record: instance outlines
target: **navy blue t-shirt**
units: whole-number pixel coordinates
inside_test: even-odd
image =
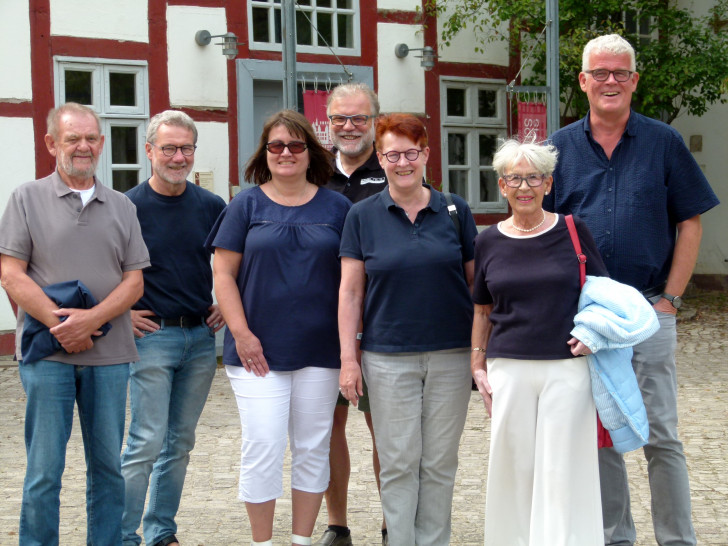
[[[489,319],[493,326],[486,348],[486,357],[534,360],[554,360],[574,357],[567,342],[571,336],[581,290],[578,259],[563,216],[559,215],[558,221],[548,230],[535,235],[515,237],[501,232],[498,226],[493,226],[480,233],[475,240],[475,272],[473,292],[473,301],[480,305],[494,304]],[[574,217],[583,253],[587,256],[586,271],[588,275],[607,276],[607,271],[588,230],[581,219]]]
[[[363,335],[360,349],[375,352],[420,352],[469,347],[472,322],[472,303],[462,264],[473,259],[473,240],[478,230],[466,202],[456,195],[451,195],[458,211],[462,234],[460,240],[448,211],[444,195],[426,185],[432,191],[429,205],[419,213],[414,223],[407,218],[403,209],[394,203],[387,189],[354,205],[347,217],[341,244],[341,256],[363,261],[367,277],[363,317]]]
[[[337,320],[340,267],[338,252],[343,224],[351,203],[340,194],[320,187],[309,203],[294,207],[279,205],[266,196],[259,186],[238,193],[223,212],[208,238],[206,245],[241,253],[243,257],[237,280],[249,329],[260,341],[270,369],[276,371],[291,371],[310,366],[329,368],[340,368],[340,354]],[[232,334],[226,328],[222,363],[242,367]]]
[[[222,198],[187,181],[185,190],[180,196],[165,196],[154,191],[147,181],[129,190],[126,194],[135,205],[144,240],[150,254],[151,266],[143,271],[144,281],[144,295],[132,308],[152,311],[159,317],[170,318],[188,315],[206,316],[212,303],[212,274],[210,262],[211,254],[204,246],[205,238],[226,205]]]
[[[553,144],[559,149],[559,161],[553,174],[554,180],[551,194],[544,198],[544,209],[579,216],[589,228],[612,278],[640,290],[645,290],[665,283],[670,270],[676,237],[676,225],[716,206],[719,202],[699,166],[685,145],[680,134],[673,127],[631,111],[625,132],[609,160],[601,146],[592,138],[588,116],[552,134]]]

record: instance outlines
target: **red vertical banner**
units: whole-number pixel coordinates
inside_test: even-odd
[[[546,105],[542,103],[530,102],[522,102],[518,101],[518,133],[521,140],[530,140],[535,137],[535,142],[544,142],[547,138],[547,114]]]
[[[311,122],[313,129],[321,144],[328,149],[331,149],[333,145],[329,137],[328,124],[328,119],[326,113],[326,104],[329,96],[329,92],[316,90],[305,90],[303,93],[304,115]]]

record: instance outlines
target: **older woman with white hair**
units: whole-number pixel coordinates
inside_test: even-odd
[[[596,415],[586,357],[590,349],[571,336],[580,293],[579,265],[564,217],[542,210],[543,196],[549,193],[558,153],[554,147],[508,140],[499,149],[493,159],[501,194],[508,200],[513,216],[480,233],[475,241],[474,317],[471,360],[472,373],[492,421],[486,505],[485,545],[537,545],[550,544],[581,546],[601,545],[603,540],[597,454]],[[607,276],[606,269],[587,228],[577,217],[575,223],[589,275]]]

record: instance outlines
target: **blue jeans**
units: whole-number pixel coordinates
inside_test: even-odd
[[[20,519],[19,542],[21,546],[59,544],[59,518],[61,479],[64,470],[66,449],[72,428],[74,404],[77,402],[87,468],[87,545],[121,545],[121,522],[124,493],[124,484],[120,469],[119,455],[123,441],[128,371],[128,364],[101,366],[78,366],[46,360],[36,362],[20,363],[19,369],[21,381],[27,396],[25,427],[27,462]]]
[[[649,443],[642,448],[646,457],[651,495],[653,525],[657,544],[674,546],[696,545],[696,538],[692,522],[690,488],[687,467],[682,444],[678,438],[677,386],[675,354],[676,346],[676,319],[674,315],[657,312],[661,330],[646,341],[634,347],[633,365],[641,390],[648,416],[650,431]],[[605,540],[605,544],[625,546],[634,544],[636,537],[635,525],[631,515],[629,486],[625,463],[621,455],[611,448],[599,449],[599,460]]]
[[[151,545],[177,532],[174,519],[178,510],[189,460],[189,453],[194,448],[196,426],[205,404],[216,369],[215,339],[211,329],[206,324],[192,328],[163,327],[136,340],[140,361],[130,365],[130,396],[131,420],[126,448],[121,463],[126,489],[126,495],[123,519],[123,545],[139,545],[142,539],[137,533],[141,520],[148,488],[149,502],[144,518],[143,530],[146,543]]]

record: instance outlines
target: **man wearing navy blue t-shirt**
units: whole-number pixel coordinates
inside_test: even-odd
[[[645,117],[631,110],[631,99],[639,78],[635,65],[635,52],[631,45],[618,35],[607,35],[591,41],[585,46],[579,82],[589,101],[590,109],[585,118],[554,133],[552,139],[560,153],[551,195],[543,202],[546,209],[579,216],[590,228],[611,278],[637,288],[652,303],[660,322],[660,332],[634,348],[633,365],[639,382],[649,419],[650,439],[643,451],[647,460],[655,535],[657,544],[694,545],[696,541],[691,515],[690,489],[686,461],[677,432],[676,313],[696,262],[702,233],[700,215],[717,205],[718,201],[708,182],[677,131],[664,123]],[[630,509],[627,475],[623,459],[613,448],[599,449],[599,458],[605,545],[632,545],[637,537]]]
[[[152,177],[126,194],[136,206],[144,240],[149,250],[152,265],[144,273],[144,294],[132,310],[132,321],[140,360],[130,365],[130,394],[131,420],[126,449],[122,457],[122,471],[125,481],[126,496],[122,527],[124,546],[138,545],[142,540],[137,533],[141,520],[148,488],[150,501],[143,519],[143,532],[146,544],[156,546],[177,545],[175,517],[179,506],[190,452],[194,448],[196,426],[204,406],[216,369],[215,333],[225,324],[217,305],[212,302],[212,275],[209,252],[202,245],[225,204],[220,197],[186,180],[193,167],[197,136],[197,130],[192,119],[182,112],[169,110],[153,116],[147,131],[146,153],[152,164]]]

